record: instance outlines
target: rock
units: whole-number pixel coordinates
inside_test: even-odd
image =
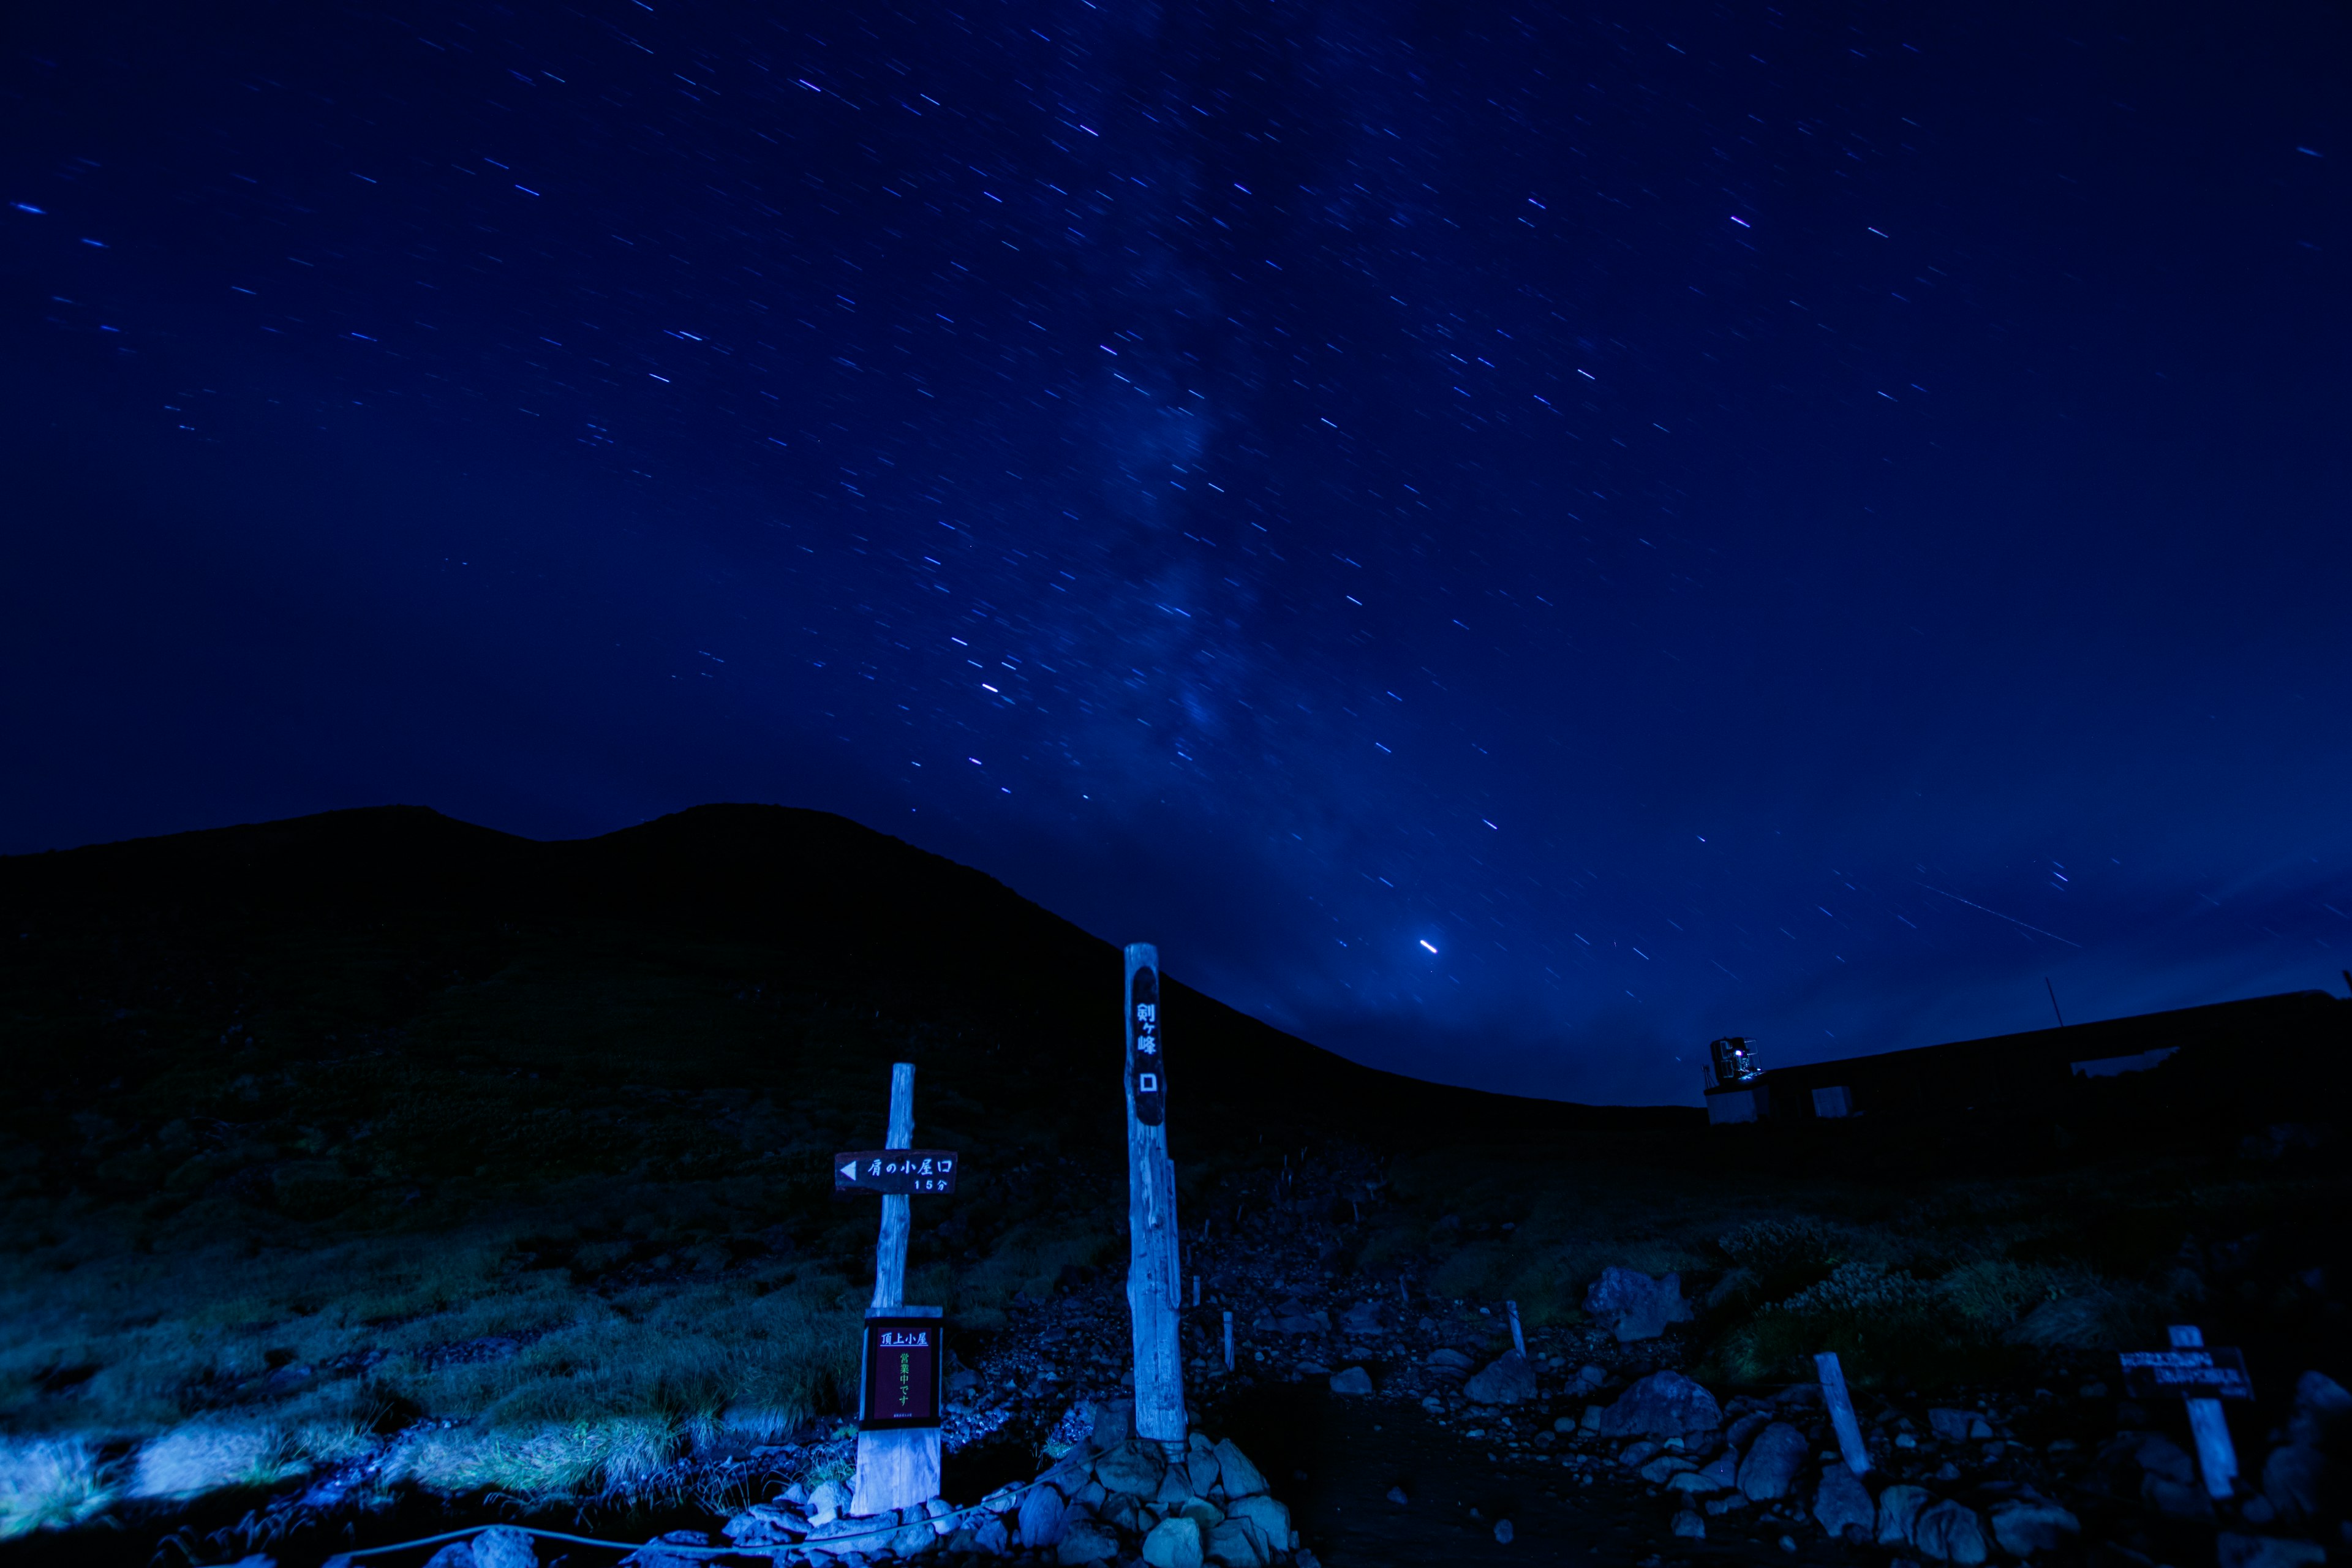
[[[1723,1485],[1701,1470],[1686,1468],[1669,1477],[1665,1484],[1667,1491],[1692,1498],[1722,1490]]]
[[[1107,1399],[1096,1402],[1092,1407],[1088,1447],[1099,1450],[1110,1448],[1136,1437],[1132,1398],[1125,1399]]]
[[[1269,1495],[1259,1494],[1244,1499],[1233,1505],[1228,1514],[1229,1519],[1244,1520],[1255,1527],[1262,1537],[1277,1550],[1286,1549],[1291,1531],[1290,1516],[1287,1507]]]
[[[1094,1475],[1108,1491],[1149,1500],[1156,1496],[1168,1468],[1164,1453],[1158,1444],[1147,1444],[1138,1441],[1124,1441],[1101,1455],[1095,1463]]]
[[[813,1527],[824,1525],[838,1516],[848,1505],[850,1495],[848,1489],[837,1480],[829,1480],[818,1486],[807,1494],[806,1517]]]
[[[1425,1364],[1440,1375],[1459,1378],[1467,1375],[1476,1364],[1469,1355],[1450,1347],[1441,1347],[1431,1352],[1425,1359]]]
[[[1682,1473],[1696,1471],[1696,1468],[1688,1461],[1675,1455],[1661,1455],[1643,1464],[1636,1472],[1643,1480],[1654,1486],[1664,1485],[1671,1479]]]
[[[425,1568],[477,1568],[468,1543],[464,1542],[456,1542],[443,1546],[427,1560]]]
[[[1581,1435],[1599,1436],[1606,1417],[1604,1408],[1597,1405],[1586,1405],[1578,1422],[1577,1430]]]
[[[2326,1552],[2317,1542],[2221,1531],[2216,1540],[2219,1568],[2316,1568],[2326,1561]]]
[[[1685,1436],[1712,1430],[1721,1424],[1720,1410],[1713,1394],[1701,1385],[1677,1373],[1664,1370],[1639,1380],[1603,1412],[1599,1429],[1603,1436]]]
[[[1973,1509],[1949,1500],[1930,1504],[1920,1510],[1911,1525],[1911,1543],[1923,1554],[1934,1560],[1969,1567],[1984,1562],[1989,1553],[1981,1521]]]
[[[1922,1487],[1899,1483],[1884,1488],[1877,1500],[1875,1537],[1878,1544],[1886,1547],[1900,1547],[1910,1544],[1912,1529],[1918,1515],[1930,1500],[1930,1496]]]
[[[2295,1413],[2289,1427],[2289,1436],[2295,1442],[2323,1447],[2340,1429],[2352,1424],[2352,1394],[2316,1370],[2305,1372],[2297,1382]]]
[[[705,1546],[709,1544],[709,1537],[703,1532],[687,1530],[675,1530],[662,1533],[651,1542],[621,1559],[622,1568],[706,1568],[708,1558],[662,1552],[664,1545]],[[836,1521],[835,1524],[845,1531],[870,1528],[870,1521]]]
[[[1661,1444],[1643,1439],[1628,1446],[1616,1456],[1620,1464],[1630,1468],[1638,1468],[1664,1451]]]
[[[1995,1542],[2009,1554],[2022,1558],[2053,1549],[2080,1532],[2080,1521],[2072,1512],[2052,1502],[2032,1499],[2014,1499],[1996,1504],[1991,1511],[1991,1529]]]
[[[1185,1465],[1192,1496],[1206,1497],[1219,1485],[1219,1464],[1213,1447],[1194,1447],[1186,1455]]]
[[[1589,1363],[1580,1368],[1570,1391],[1572,1394],[1581,1395],[1598,1391],[1610,1380],[1606,1370],[1595,1364]]]
[[[1587,1292],[1583,1310],[1597,1321],[1608,1322],[1620,1342],[1658,1338],[1671,1323],[1689,1321],[1694,1316],[1689,1303],[1682,1298],[1679,1274],[1669,1274],[1657,1279],[1626,1268],[1608,1267]]]
[[[1740,1463],[1738,1473],[1738,1489],[1751,1500],[1760,1500],[1788,1496],[1811,1447],[1803,1433],[1792,1425],[1776,1421],[1767,1426],[1754,1439]]]
[[[1372,1379],[1362,1366],[1351,1366],[1333,1374],[1329,1381],[1330,1389],[1335,1394],[1369,1395],[1374,1392]]]
[[[1505,1352],[1465,1384],[1465,1396],[1477,1403],[1492,1405],[1516,1404],[1535,1398],[1538,1391],[1533,1369],[1524,1355],[1515,1350]]]
[[[1275,1308],[1270,1327],[1276,1332],[1297,1334],[1328,1333],[1331,1325],[1328,1313],[1309,1309],[1302,1302],[1293,1299]]]
[[[2132,1458],[2143,1469],[2158,1478],[2186,1486],[2195,1483],[2198,1479],[2195,1463],[2186,1451],[2169,1438],[2156,1433],[2138,1434],[2136,1444],[2130,1451]]]
[[[2140,1489],[2142,1500],[2167,1518],[2193,1522],[2210,1522],[2214,1517],[2211,1500],[2202,1486],[2192,1482],[2181,1482],[2152,1472],[2143,1476]]]
[[[1710,1489],[1724,1490],[1736,1487],[1738,1458],[1737,1454],[1727,1451],[1704,1466],[1699,1473],[1710,1483]]]
[[[1080,1517],[1069,1520],[1055,1547],[1055,1561],[1066,1568],[1115,1559],[1118,1554],[1118,1541],[1110,1531],[1096,1521]]]
[[[1966,1441],[1971,1436],[1973,1427],[1982,1423],[1973,1412],[1951,1408],[1931,1408],[1928,1413],[1930,1430],[1937,1438],[1947,1441]],[[1985,1435],[1990,1436],[1989,1426]]]
[[[2322,1482],[2326,1465],[2325,1455],[2317,1447],[2297,1442],[2273,1448],[2262,1466],[2262,1493],[2276,1518],[2297,1522],[2313,1517],[2320,1511]]]
[[[1866,1488],[1843,1464],[1832,1463],[1824,1468],[1811,1509],[1812,1517],[1832,1538],[1845,1538],[1849,1531],[1855,1532],[1855,1539],[1867,1539],[1874,1526],[1876,1512],[1874,1502]]]
[[[1513,1523],[1507,1519],[1496,1521],[1493,1532],[1497,1543],[1507,1545],[1513,1541],[1515,1534]]]
[[[1410,1500],[1409,1494],[1400,1486],[1390,1488],[1386,1495],[1388,1500],[1401,1507],[1409,1505]]]
[[[1267,1561],[1265,1544],[1247,1521],[1228,1519],[1215,1525],[1209,1534],[1205,1553],[1207,1561],[1223,1568],[1264,1568]]]
[[[1192,1486],[1189,1455],[1185,1462],[1168,1464],[1159,1488],[1150,1500],[1166,1510],[1176,1509],[1197,1495]]]
[[[1142,1555],[1150,1568],[1202,1568],[1205,1553],[1205,1541],[1200,1525],[1194,1521],[1179,1515],[1163,1521],[1143,1538]]]
[[[1013,1539],[1003,1520],[992,1517],[985,1521],[973,1533],[973,1545],[976,1550],[990,1555],[1003,1555],[1011,1549]]]
[[[1237,1500],[1265,1492],[1267,1488],[1264,1476],[1229,1438],[1218,1441],[1214,1448],[1222,1485],[1228,1499]]]
[[[1756,1434],[1771,1422],[1772,1417],[1769,1412],[1758,1410],[1740,1415],[1730,1423],[1725,1433],[1725,1440],[1733,1450],[1744,1451]]]
[[[1675,1514],[1670,1526],[1672,1534],[1678,1538],[1697,1540],[1704,1539],[1706,1533],[1705,1521],[1700,1513],[1685,1505]]]
[[[1017,1515],[1017,1536],[1021,1547],[1034,1550],[1055,1546],[1062,1537],[1067,1504],[1061,1493],[1051,1486],[1040,1485],[1033,1488],[1024,1495]]]
[[[534,1568],[537,1555],[534,1539],[522,1530],[508,1526],[495,1526],[478,1532],[470,1542],[475,1568]]]
[[[1340,1319],[1340,1327],[1349,1332],[1360,1335],[1380,1333],[1383,1328],[1383,1310],[1380,1301],[1368,1300],[1358,1303],[1349,1309]]]
[[[902,1511],[914,1517],[883,1540],[890,1552],[901,1558],[917,1556],[931,1548],[937,1542],[938,1533],[927,1513],[922,1510],[911,1508]]]

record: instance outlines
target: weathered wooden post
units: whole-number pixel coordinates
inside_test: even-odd
[[[1181,1295],[1175,1185],[1165,1126],[1167,1081],[1160,1031],[1160,981],[1156,946],[1139,942],[1125,947],[1125,1012],[1127,1117],[1129,1176],[1130,1267],[1128,1284],[1132,1335],[1137,1436],[1181,1448],[1187,1437],[1180,1327]]]
[[[1852,1473],[1859,1478],[1870,1469],[1868,1452],[1836,1352],[1820,1352],[1815,1355],[1817,1373],[1843,1461]]]
[[[2183,1397],[2206,1488],[2214,1499],[2232,1496],[2239,1467],[2222,1408],[2222,1400],[2253,1398],[2242,1352],[2233,1348],[2205,1348],[2200,1328],[2193,1325],[2172,1325],[2168,1333],[2172,1349],[2160,1352],[2126,1352],[2120,1355],[2127,1394],[2134,1398]]]
[[[2233,1492],[2239,1466],[2220,1398],[2191,1396],[2183,1400],[2197,1450],[2200,1468],[2210,1496],[2227,1500]],[[2175,1349],[2202,1348],[2201,1328],[2191,1325],[2170,1325],[2168,1337]]]
[[[884,1150],[835,1153],[835,1189],[877,1191],[882,1194],[875,1289],[863,1327],[859,1398],[859,1430],[851,1515],[867,1516],[926,1501],[940,1495],[941,1469],[939,1394],[944,1352],[942,1308],[904,1303],[904,1279],[914,1193],[952,1193],[959,1158],[950,1151],[913,1151],[913,1063],[897,1063],[892,1068],[890,1101]]]

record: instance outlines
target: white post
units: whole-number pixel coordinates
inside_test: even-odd
[[[1867,1449],[1836,1352],[1820,1352],[1815,1357],[1818,1375],[1844,1462],[1852,1473],[1858,1477],[1868,1472],[1870,1465]]]
[[[2189,1398],[2184,1401],[2189,1424],[2209,1494],[2217,1500],[2232,1496],[2238,1464],[2221,1400],[2213,1398]],[[2201,1348],[2203,1342],[2200,1327],[2176,1324],[2168,1330],[2173,1348]]]
[[[1524,1359],[1526,1355],[1526,1345],[1517,1308],[1515,1300],[1507,1300],[1506,1304],[1508,1324],[1515,1351]]]
[[[1132,1333],[1137,1436],[1180,1447],[1186,1440],[1188,1426],[1183,1396],[1180,1322],[1181,1300],[1175,1186],[1165,1123],[1166,1066],[1161,1047],[1160,1003],[1161,991],[1157,949],[1153,944],[1137,943],[1125,947],[1125,1051],[1129,1194],[1130,1264],[1128,1289]]]
[[[1223,1311],[1223,1342],[1225,1370],[1230,1373],[1234,1368],[1234,1313],[1229,1310]]]
[[[851,1515],[868,1516],[923,1502],[940,1495],[941,1442],[940,1427],[859,1433]],[[876,1282],[868,1316],[904,1314],[904,1278],[910,1227],[910,1197],[905,1194],[882,1194]],[[913,1147],[913,1063],[893,1064],[886,1149],[905,1149]]]

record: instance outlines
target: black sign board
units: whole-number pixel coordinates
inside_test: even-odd
[[[1146,1126],[1160,1125],[1165,1117],[1165,1067],[1161,1052],[1159,982],[1155,970],[1147,965],[1138,968],[1133,974],[1130,1001],[1130,1083],[1137,1121]]]
[[[889,1194],[953,1194],[961,1157],[956,1152],[940,1150],[880,1150],[837,1152],[834,1157],[835,1192],[868,1191]]]
[[[866,1320],[861,1370],[859,1427],[870,1431],[938,1426],[940,1422],[944,1328],[940,1317],[870,1317]]]
[[[2178,1348],[2163,1351],[2121,1353],[2126,1393],[2135,1399],[2163,1396],[2215,1399],[2252,1399],[2252,1394],[2241,1351],[2230,1348]]]

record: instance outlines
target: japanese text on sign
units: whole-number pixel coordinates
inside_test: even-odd
[[[2120,1354],[2127,1392],[2134,1398],[2166,1396],[2194,1398],[2252,1399],[2252,1395],[2242,1352],[2234,1348],[2185,1348]]]
[[[951,1151],[929,1150],[840,1152],[834,1157],[835,1191],[870,1191],[893,1194],[952,1194],[961,1157]]]
[[[942,1363],[940,1341],[940,1326],[937,1319],[866,1319],[862,1362],[859,1420],[864,1430],[936,1426],[940,1421]]]
[[[1165,1074],[1160,1027],[1160,993],[1158,974],[1150,966],[1140,966],[1133,973],[1129,1025],[1130,1046],[1130,1084],[1137,1120],[1145,1126],[1159,1125],[1164,1119]]]

